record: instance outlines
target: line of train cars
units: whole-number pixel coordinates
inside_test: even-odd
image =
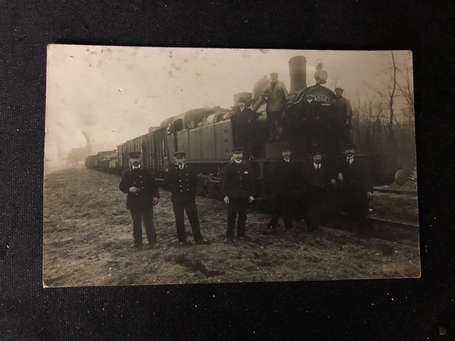
[[[193,165],[200,175],[200,193],[215,198],[221,197],[221,183],[223,168],[229,160],[236,140],[236,133],[231,120],[233,113],[232,109],[224,109],[220,107],[192,109],[180,115],[173,116],[163,121],[159,127],[150,128],[147,134],[133,138],[119,145],[116,150],[103,152],[87,157],[86,162],[86,168],[115,173],[119,173],[128,168],[128,153],[135,151],[142,152],[144,166],[152,170],[158,178],[162,178],[165,170],[171,161],[175,151],[185,151],[187,155],[187,161]],[[319,107],[321,111],[326,111],[330,107],[335,96],[331,90],[319,84],[306,87],[306,60],[304,56],[295,56],[289,60],[289,67],[291,84],[290,95],[295,94],[294,98],[305,99],[308,94],[315,101],[319,101]],[[259,156],[252,163],[256,169],[257,179],[258,198],[267,198],[267,180],[273,177],[273,163],[280,159],[282,144],[290,141],[269,143],[265,135],[260,144]],[[264,79],[257,81],[255,87],[254,94],[242,92],[234,95],[234,109],[241,98],[250,97],[254,103],[253,107],[260,115],[257,122],[257,129],[266,129],[265,104],[260,105],[261,87],[264,88]]]
[[[214,197],[219,195],[219,180],[223,167],[230,158],[233,147],[233,131],[230,117],[231,111],[217,107],[194,109],[166,120],[158,127],[151,128],[149,132],[141,136],[136,137],[118,145],[116,150],[99,152],[95,155],[91,155],[86,158],[85,164],[87,168],[117,174],[128,168],[128,153],[138,151],[142,153],[144,167],[151,169],[158,178],[162,178],[165,171],[172,159],[175,151],[186,151],[187,159],[200,174],[201,184],[201,191]]]

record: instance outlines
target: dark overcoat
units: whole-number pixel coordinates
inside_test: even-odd
[[[237,147],[252,148],[258,140],[259,136],[257,121],[259,114],[248,108],[243,111],[239,111],[232,117],[235,132],[236,142]]]
[[[192,166],[186,163],[182,170],[177,165],[173,164],[168,169],[165,175],[165,182],[166,188],[170,191],[171,195],[171,200],[175,203],[181,203],[193,201],[195,200],[196,191],[197,189],[198,177]]]
[[[129,169],[123,173],[119,188],[122,192],[127,193],[127,209],[148,209],[153,207],[152,199],[155,197],[159,198],[159,191],[153,174],[145,169],[141,168],[136,170]],[[140,191],[136,193],[130,193],[129,188],[134,186],[140,189]]]
[[[342,206],[344,207],[353,214],[363,216],[367,215],[368,211],[368,191],[372,191],[372,186],[369,175],[368,167],[365,161],[356,157],[350,166],[346,159],[342,162],[340,171],[343,176],[343,181],[341,185],[342,195]]]
[[[303,177],[304,182],[303,185],[306,198],[309,203],[319,203],[324,200],[325,196],[331,187],[330,181],[333,177],[332,173],[326,162],[322,162],[321,167],[318,171],[315,167],[312,160],[306,162],[304,166]]]
[[[272,196],[275,198],[295,198],[302,189],[303,181],[303,176],[302,169],[301,165],[293,161],[287,162],[282,160],[274,165],[274,171],[272,177],[272,184],[271,188],[272,192]]]
[[[225,167],[224,174],[223,189],[223,193],[231,199],[244,199],[254,195],[255,191],[255,178],[254,171],[250,165],[244,162],[239,163],[231,162]]]

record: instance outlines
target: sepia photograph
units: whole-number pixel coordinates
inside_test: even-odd
[[[403,50],[363,51],[138,47],[71,45],[50,44],[47,50],[45,138],[43,196],[43,287],[62,287],[345,280],[417,278],[421,277],[412,52]]]

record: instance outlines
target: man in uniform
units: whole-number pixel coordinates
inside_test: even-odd
[[[129,155],[129,169],[123,173],[119,187],[122,192],[127,193],[127,208],[130,210],[133,221],[133,226],[134,248],[142,248],[142,221],[143,219],[146,231],[146,235],[150,246],[153,247],[156,243],[156,234],[153,219],[153,206],[157,204],[159,199],[159,192],[153,174],[142,168],[141,152],[131,152]]]
[[[348,144],[345,149],[344,158],[341,163],[340,170],[338,174],[338,179],[341,189],[341,198],[340,203],[341,209],[356,220],[357,227],[359,234],[364,232],[365,225],[368,214],[369,191],[371,194],[373,190],[368,171],[367,166],[356,154],[356,146],[353,144]]]
[[[243,148],[245,155],[247,159],[254,158],[256,152],[257,144],[257,119],[259,114],[250,109],[250,101],[247,99],[241,99],[239,103],[239,111],[235,114],[234,119],[234,125],[235,133],[237,137],[237,142],[238,148]]]
[[[278,74],[275,72],[270,74],[271,80],[269,89],[267,89],[264,95],[267,101],[266,106],[267,118],[269,130],[269,139],[271,142],[279,140],[281,136],[282,127],[283,121],[282,123],[283,114],[286,108],[288,92],[284,84],[278,81]]]
[[[335,178],[331,176],[329,168],[322,156],[322,154],[319,149],[313,150],[311,161],[305,165],[304,178],[304,189],[306,205],[306,220],[309,231],[314,231],[318,229],[320,225],[322,216],[326,207],[326,202],[332,189],[336,184]]]
[[[200,227],[197,208],[195,202],[195,198],[197,182],[197,175],[189,164],[186,163],[186,156],[185,152],[179,151],[174,154],[175,164],[171,165],[165,175],[165,183],[171,194],[171,198],[176,221],[176,229],[179,246],[187,245],[186,233],[184,223],[184,211],[186,213],[192,229],[192,233],[195,243],[200,244],[207,244],[208,242],[203,237],[200,231]]]
[[[351,139],[352,119],[352,109],[349,100],[343,97],[344,90],[340,87],[336,87],[335,90],[335,99],[333,103],[332,108],[337,115],[338,115],[335,119],[334,129],[337,131],[337,136],[335,136],[341,145],[341,151],[343,146],[352,143]]]
[[[274,175],[272,181],[272,195],[273,215],[271,220],[268,225],[268,233],[275,233],[277,224],[280,216],[283,218],[285,229],[288,230],[292,228],[292,221],[295,211],[295,204],[298,199],[300,178],[299,169],[297,165],[292,158],[292,154],[289,148],[283,148],[282,153],[282,159],[276,166],[274,170]]]
[[[233,242],[237,217],[238,217],[237,226],[237,237],[240,241],[245,239],[245,228],[247,217],[247,210],[248,204],[254,202],[254,197],[255,177],[251,168],[243,159],[243,152],[240,148],[233,151],[232,161],[225,167],[224,174],[223,190],[225,195],[224,198],[224,202],[228,205],[227,230],[225,242]]]

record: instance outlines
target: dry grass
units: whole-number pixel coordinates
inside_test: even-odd
[[[272,236],[263,235],[263,227],[269,217],[264,213],[250,212],[247,229],[250,240],[232,245],[223,244],[226,221],[225,207],[222,203],[205,198],[197,198],[203,235],[211,241],[209,245],[194,245],[183,248],[177,248],[174,219],[168,194],[163,192],[159,206],[155,209],[158,240],[158,248],[139,251],[132,250],[132,228],[129,213],[126,209],[124,196],[118,189],[119,177],[83,169],[72,169],[49,174],[45,180],[44,221],[44,282],[46,286],[66,286],[156,284],[259,281],[284,281],[411,277],[419,276],[420,262],[417,242],[411,240],[395,242],[372,238],[362,239],[346,231],[324,228],[315,233],[304,232],[302,228]]]

